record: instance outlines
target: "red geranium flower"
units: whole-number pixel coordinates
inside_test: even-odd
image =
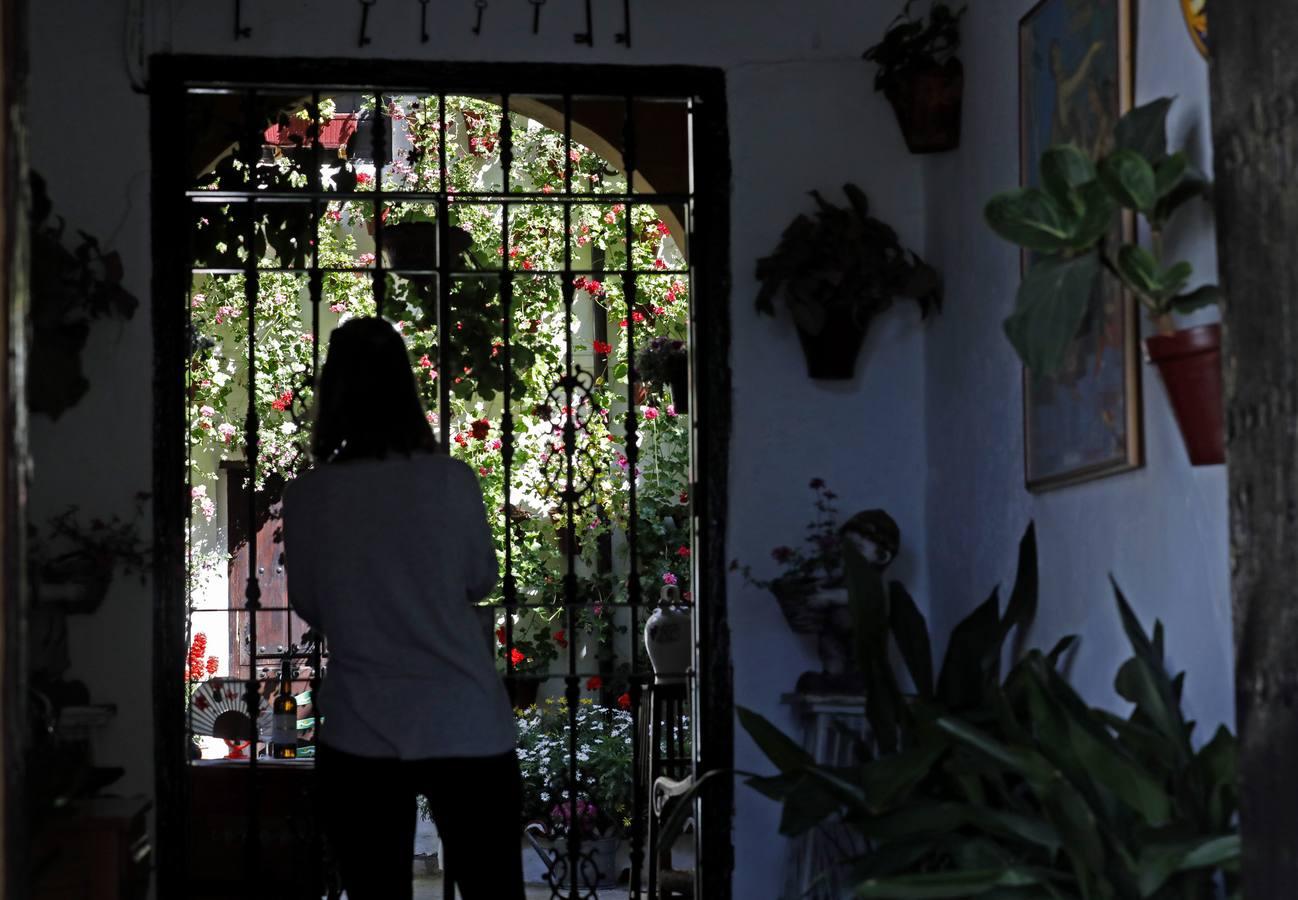
[[[521,664],[526,660],[526,656],[517,648],[512,648],[510,656],[512,664],[516,666]]]
[[[488,437],[490,430],[490,422],[484,418],[471,423],[471,433],[473,438],[480,441],[484,441]]]
[[[611,344],[606,342],[596,340],[593,343],[593,348],[594,352],[607,355],[612,353],[613,348]]]
[[[602,680],[600,676],[596,675],[589,678],[585,685],[586,689],[592,691],[600,689],[602,686]]]
[[[629,693],[625,693],[617,698],[618,705],[624,710],[629,710],[631,705],[631,698]]]
[[[499,643],[503,645],[506,641],[506,632],[504,626],[500,626],[496,631],[496,636]]]
[[[566,648],[568,644],[566,637],[566,630],[562,629],[554,632],[552,636],[555,642],[561,647]]]
[[[678,548],[676,555],[683,558],[687,558],[691,556],[691,551],[689,547],[683,545]]]

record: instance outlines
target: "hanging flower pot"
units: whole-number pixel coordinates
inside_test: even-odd
[[[688,383],[689,355],[685,342],[665,337],[654,337],[637,356],[636,365],[638,374],[648,385],[670,388],[672,401],[678,413],[688,413]]]
[[[1212,324],[1149,337],[1145,342],[1148,359],[1158,367],[1192,465],[1199,466],[1225,463],[1223,397],[1220,344],[1220,325]]]
[[[383,243],[382,254],[384,266],[390,269],[432,270],[438,267],[438,227],[435,221],[413,221],[385,224],[383,231]]]
[[[932,64],[900,76],[884,90],[885,95],[892,106],[908,149],[915,154],[945,153],[959,147],[962,119],[963,67],[959,59],[951,58],[941,65]]]
[[[961,6],[957,11],[941,1],[933,3],[927,16],[911,16],[909,1],[898,17],[892,22],[881,41],[866,51],[863,58],[878,64],[873,86],[886,96],[893,108],[907,146],[912,153],[921,154],[949,151],[959,146],[963,87],[963,66],[955,56],[960,46],[960,20],[968,7]]]
[[[801,324],[797,324],[797,331],[807,364],[808,376],[818,380],[848,380],[854,377],[856,362],[868,328],[868,323],[858,322],[850,309],[831,309],[826,312],[824,327],[814,334]]]
[[[891,307],[897,297],[914,299],[923,317],[941,305],[942,291],[939,274],[900,242],[895,230],[870,214],[867,197],[856,185],[844,185],[848,207],[835,206],[816,191],[810,192],[818,207],[814,218],[800,213],[786,228],[775,251],[757,261],[756,274],[761,286],[755,304],[758,314],[776,315],[776,297],[783,299],[796,326],[812,379],[842,380],[854,377],[856,359],[872,319]]]

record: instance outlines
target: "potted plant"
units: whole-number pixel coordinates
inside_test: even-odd
[[[869,215],[868,198],[855,184],[843,186],[851,207],[845,208],[828,203],[817,190],[810,192],[818,207],[814,218],[800,213],[785,230],[775,251],[757,262],[756,274],[762,285],[756,300],[757,312],[774,316],[776,296],[782,294],[793,317],[812,379],[844,380],[853,377],[856,359],[872,319],[890,307],[897,296],[915,299],[923,315],[940,306],[941,291],[939,275],[913,252],[902,247],[892,227]]]
[[[1188,201],[1208,192],[1209,181],[1191,166],[1183,152],[1168,153],[1165,117],[1172,101],[1166,97],[1128,112],[1116,126],[1114,150],[1097,162],[1071,144],[1048,149],[1040,162],[1040,185],[997,195],[986,206],[986,220],[999,235],[1033,254],[1033,263],[1019,287],[1014,313],[1005,321],[1005,332],[1026,366],[1039,376],[1058,372],[1091,307],[1099,279],[1114,277],[1141,303],[1157,333],[1145,340],[1148,359],[1159,367],[1192,464],[1203,465],[1225,462],[1219,324],[1176,330],[1173,317],[1221,302],[1221,293],[1214,284],[1187,289],[1193,274],[1191,263],[1165,259],[1163,232],[1170,218]],[[1151,232],[1150,249],[1118,238],[1125,210],[1143,216]]]
[[[496,628],[497,660],[512,702],[516,709],[524,709],[536,705],[540,684],[549,674],[549,665],[558,655],[558,642],[567,642],[563,631],[551,632],[552,618],[560,608],[531,607],[518,610],[512,636],[512,646],[506,646],[507,634],[503,623]]]
[[[914,0],[908,0],[902,12],[893,22],[879,43],[865,51],[864,58],[878,65],[874,86],[876,91],[882,91],[892,105],[909,151],[919,154],[949,151],[959,146],[962,112],[963,66],[955,55],[960,45],[959,23],[967,7],[954,11],[945,3],[934,3],[927,17],[912,18],[910,10]]]
[[[116,570],[120,567],[124,573],[138,576],[143,582],[151,567],[151,550],[140,536],[135,519],[125,520],[115,516],[107,520],[95,518],[87,526],[78,520],[76,507],[70,507],[51,519],[43,536],[30,526],[29,564],[35,602],[58,607],[69,613],[94,613],[102,602]],[[146,494],[136,498],[136,516],[142,516]]]
[[[845,546],[851,546],[865,555],[870,565],[885,570],[899,552],[900,532],[895,522],[883,509],[860,511],[840,526],[835,495],[820,477],[809,482],[815,497],[816,517],[808,524],[804,550],[782,545],[773,549],[770,556],[783,567],[783,572],[770,581],[754,578],[750,567],[733,562],[730,568],[740,571],[749,584],[772,592],[793,632],[816,636],[824,671],[804,673],[799,680],[799,690],[851,689],[855,684],[850,675],[851,646],[843,639],[851,627],[844,563]]]
[[[822,864],[821,876],[834,896],[870,898],[1111,898],[1125,900],[1237,897],[1240,850],[1235,737],[1222,725],[1208,741],[1195,741],[1180,703],[1185,676],[1168,674],[1161,623],[1149,634],[1115,584],[1115,601],[1133,655],[1116,671],[1115,690],[1129,710],[1120,714],[1092,706],[1067,681],[1063,659],[1077,639],[1066,636],[1047,652],[1021,649],[1038,605],[1035,536],[1030,526],[1020,546],[1018,577],[1003,612],[996,592],[953,629],[940,667],[934,669],[927,620],[899,583],[886,584],[870,566],[853,566],[849,584],[866,689],[862,696],[871,739],[858,761],[845,766],[819,762],[796,740],[753,711],[740,708],[738,721],[778,771],[775,775],[748,773],[748,784],[783,805],[780,832],[791,837],[827,828],[832,840],[847,828],[857,840]],[[678,833],[693,804],[678,800],[659,831],[665,841]],[[900,660],[914,689],[903,693],[892,665],[866,666],[891,652]],[[694,782],[682,799],[688,801],[723,770],[713,770]]]
[[[523,825],[525,835],[546,867],[546,879],[557,887],[568,883],[567,835],[578,829],[583,856],[590,854],[594,871],[583,864],[580,879],[587,889],[614,885],[618,879],[617,855],[629,827],[634,803],[632,778],[634,727],[630,711],[596,705],[590,698],[581,700],[575,712],[576,738],[584,759],[573,780],[577,793],[574,803],[570,794],[568,766],[572,725],[567,700],[552,698],[519,713],[519,744],[517,752],[524,786]]]
[[[673,406],[678,413],[688,412],[689,391],[688,386],[688,351],[684,341],[656,335],[638,354],[636,368],[640,378],[646,385],[670,388]]]

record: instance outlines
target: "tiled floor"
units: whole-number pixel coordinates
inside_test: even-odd
[[[416,875],[414,881],[414,900],[444,900],[444,888],[441,876]],[[537,885],[529,885],[527,889],[527,900],[552,900],[552,893],[548,887]],[[625,888],[599,889],[598,894],[599,900],[626,900],[627,892]]]

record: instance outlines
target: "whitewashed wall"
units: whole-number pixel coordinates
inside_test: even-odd
[[[855,382],[833,387],[815,386],[805,378],[799,347],[787,321],[758,320],[752,312],[754,260],[772,247],[786,221],[810,203],[804,192],[813,186],[835,194],[845,180],[861,184],[879,211],[915,246],[925,238],[922,166],[904,150],[888,107],[870,88],[870,72],[858,55],[896,13],[895,3],[844,4],[840,0],[635,3],[634,49],[614,46],[620,4],[598,4],[596,47],[576,47],[570,35],[581,27],[578,0],[550,0],[542,13],[543,35],[532,37],[529,4],[492,0],[481,39],[470,35],[474,5],[466,0],[432,4],[432,41],[419,44],[417,2],[380,2],[372,13],[372,45],[358,51],[359,5],[351,0],[290,0],[244,3],[252,40],[231,42],[231,2],[158,0],[159,15],[149,30],[161,49],[185,52],[306,56],[710,65],[727,71],[733,171],[732,215],[734,427],[731,465],[730,556],[763,566],[771,547],[797,540],[810,513],[807,480],[824,476],[842,496],[845,510],[884,505],[901,525],[907,548],[897,567],[921,597],[925,594],[925,349],[917,315],[907,308],[875,327]],[[32,4],[32,157],[47,178],[58,211],[123,253],[129,287],[147,302],[132,322],[96,331],[87,353],[92,393],[54,428],[40,421],[33,428],[38,472],[32,500],[37,514],[73,501],[94,512],[127,509],[132,494],[151,485],[149,172],[148,99],[131,91],[123,58],[126,3],[44,0]],[[119,583],[98,616],[73,623],[75,675],[89,681],[98,699],[117,702],[122,711],[98,747],[102,762],[128,766],[126,788],[151,794],[153,740],[150,702],[151,596],[148,588]],[[814,650],[791,636],[771,598],[734,581],[730,600],[737,701],[787,724],[779,698],[813,662]],[[742,788],[737,792],[735,897],[768,897],[782,870],[775,806]],[[736,763],[745,769],[761,765],[755,750],[740,736]]]

